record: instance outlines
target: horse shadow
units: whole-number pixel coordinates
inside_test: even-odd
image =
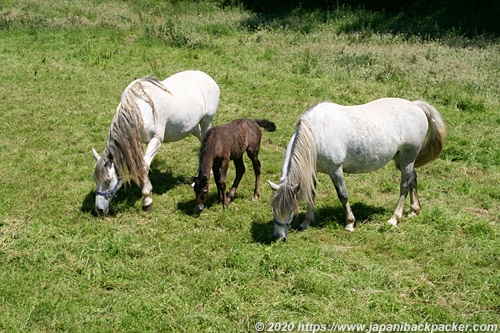
[[[195,211],[196,198],[194,192],[192,192],[192,199],[185,201],[179,201],[177,204],[177,209],[181,211],[186,215],[192,216],[194,217],[198,217],[204,212],[199,212]],[[204,206],[205,206],[204,210],[210,209],[212,206],[216,206],[219,205],[218,200],[218,194],[216,193],[213,193],[209,194],[206,201],[205,202]]]
[[[195,217],[199,217],[203,212],[199,212],[195,211],[196,198],[193,190],[192,199],[185,201],[179,201],[177,204],[177,209],[183,212],[184,214]],[[221,206],[222,208],[222,204],[218,202],[218,192],[213,193],[209,193],[204,205],[205,206],[204,210],[211,209],[211,207]],[[232,202],[240,198],[237,192],[235,196],[231,202]]]
[[[315,210],[315,223],[308,227],[322,229],[333,223],[338,225],[339,229],[343,229],[345,224],[345,212],[342,206],[331,206],[327,207],[322,207]],[[252,221],[251,231],[253,240],[255,242],[263,244],[270,244],[274,242],[273,235],[274,224],[272,214],[270,211],[270,220],[266,221],[262,221],[256,220]],[[358,227],[363,224],[376,220],[376,215],[385,214],[389,211],[384,207],[376,207],[371,205],[367,205],[363,203],[354,203],[351,207],[356,218],[356,222]],[[294,218],[290,229],[294,231],[300,231],[300,224],[305,218],[305,210]]]
[[[166,171],[162,171],[153,164],[149,176],[151,182],[153,187],[153,195],[162,195],[179,185],[188,183],[187,177],[179,176],[174,175],[170,170]],[[116,213],[113,208],[115,206],[132,206],[142,197],[141,188],[133,183],[126,184],[117,192],[117,196],[113,199],[110,207],[109,216],[114,216]],[[91,213],[96,216],[94,211],[95,195],[95,190],[91,190],[85,197],[81,206],[81,211],[85,213]]]

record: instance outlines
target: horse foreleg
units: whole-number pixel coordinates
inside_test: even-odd
[[[408,193],[412,187],[412,183],[416,185],[416,177],[415,179],[416,174],[413,170],[413,164],[410,166],[406,166],[405,168],[401,168],[400,196],[395,210],[392,216],[388,221],[389,224],[395,226],[402,221],[403,210],[405,201]]]
[[[142,195],[142,210],[148,213],[149,213],[153,210],[152,185],[150,181],[149,177],[146,177],[144,181],[141,193]]]
[[[331,179],[334,184],[338,197],[342,204],[345,211],[346,216],[346,220],[344,229],[347,231],[354,231],[354,229],[356,222],[355,218],[348,200],[348,193],[342,168],[338,168],[334,173],[330,174]]]
[[[154,157],[157,153],[162,143],[162,139],[155,136],[148,142],[146,152],[144,156],[145,161],[149,167]]]
[[[304,221],[299,225],[300,230],[306,230],[310,224],[313,224],[315,219],[314,204],[315,203],[307,203],[307,207]]]
[[[146,176],[142,187],[141,195],[142,193],[142,207],[143,211],[150,213],[153,209],[153,204],[152,191],[153,187],[147,174]],[[147,146],[146,152],[144,158],[148,166],[148,169],[154,157],[158,151],[161,145],[161,138],[153,137],[149,142]]]
[[[229,160],[223,160],[221,163],[218,177],[219,179],[218,181],[216,180],[217,185],[218,189],[218,193],[219,203],[222,203],[224,210],[229,204],[229,200],[226,195],[226,180],[229,162]],[[214,179],[215,177],[215,171],[214,173]]]
[[[240,159],[236,159],[233,161],[236,169],[236,176],[228,196],[228,200],[227,205],[233,200],[236,194],[237,187],[238,187],[243,175],[245,172],[245,166],[243,160],[243,158],[238,158]]]

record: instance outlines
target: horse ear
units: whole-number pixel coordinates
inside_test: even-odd
[[[269,180],[268,181],[268,182],[272,190],[277,191],[279,189],[279,185],[278,185],[274,183]]]
[[[94,148],[92,148],[92,152],[95,159],[97,161],[99,160],[101,156],[100,156]]]
[[[294,194],[297,194],[300,188],[300,183],[299,183],[295,185],[292,185],[292,190]]]

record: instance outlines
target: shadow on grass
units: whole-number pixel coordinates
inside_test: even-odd
[[[153,201],[155,195],[162,195],[179,185],[187,182],[187,178],[180,176],[174,176],[171,171],[163,172],[156,168],[153,168],[149,175],[153,188]],[[132,183],[129,185],[123,186],[117,193],[117,197],[111,201],[109,216],[115,216],[114,206],[131,206],[142,197],[141,190],[137,185]],[[94,209],[95,195],[95,191],[91,191],[84,198],[81,208],[82,212],[95,214]]]
[[[196,200],[195,195],[193,190],[191,200],[178,202],[177,207],[177,209],[183,212],[184,214],[192,216],[199,217],[200,213],[199,212],[195,212],[195,206]],[[218,197],[217,193],[213,193],[209,194],[207,199],[205,203],[205,207],[204,210],[210,209],[212,207],[218,205],[217,201]]]
[[[342,230],[345,224],[345,213],[343,207],[339,206],[333,207],[325,207],[315,210],[315,223],[308,227],[311,228],[323,228],[332,223],[337,224]],[[274,242],[273,233],[274,225],[273,220],[263,221],[254,220],[252,223],[251,230],[253,240],[258,243],[265,244],[270,244]],[[368,223],[373,220],[376,215],[386,215],[389,211],[384,207],[376,207],[360,203],[356,203],[352,205],[352,209],[357,221],[357,225]],[[297,215],[292,223],[291,230],[299,231],[300,229],[299,225],[305,219],[305,211]]]
[[[194,211],[196,201],[194,191],[192,191],[191,200],[178,202],[177,209],[183,212],[184,214],[192,216],[198,216],[201,214]],[[218,205],[222,206],[222,204],[218,202],[218,194],[216,189],[216,185],[212,182],[209,188],[209,192],[210,192],[206,201],[204,211],[212,208]],[[242,199],[237,192],[235,196],[229,206],[230,208],[231,203],[240,199]],[[229,194],[227,191],[226,195],[228,196]],[[214,190],[211,190],[213,185]]]

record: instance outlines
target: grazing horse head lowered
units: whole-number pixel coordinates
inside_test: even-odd
[[[401,171],[400,194],[396,208],[388,223],[395,226],[402,221],[405,198],[410,192],[410,216],[418,214],[421,208],[418,198],[416,168],[428,163],[439,156],[445,142],[446,132],[444,121],[438,111],[431,105],[422,101],[413,102],[395,98],[384,98],[363,105],[351,106],[344,106],[328,102],[321,103],[304,112],[298,120],[295,131],[286,150],[279,184],[268,182],[275,192],[271,201],[274,218],[274,238],[286,240],[298,203],[304,200],[307,204],[305,219],[299,226],[303,230],[314,221],[314,201],[316,190],[316,171],[328,174],[333,182],[338,196],[344,208],[346,217],[345,230],[353,232],[356,220],[349,203],[344,173],[362,173],[375,171],[394,159],[397,168]]]
[[[108,215],[110,203],[122,185],[132,182],[142,187],[142,206],[144,211],[149,212],[153,209],[152,186],[148,176],[150,164],[163,142],[172,142],[180,140],[191,134],[197,137],[201,141],[206,131],[210,128],[218,106],[220,91],[215,81],[205,73],[198,71],[185,71],[174,74],[162,82],[152,77],[146,77],[133,81],[124,91],[110,127],[105,149],[103,155],[99,155],[93,148],[92,150],[96,163],[94,171],[94,177],[96,184],[95,212],[99,215]],[[143,149],[143,143],[147,144],[146,152]]]

